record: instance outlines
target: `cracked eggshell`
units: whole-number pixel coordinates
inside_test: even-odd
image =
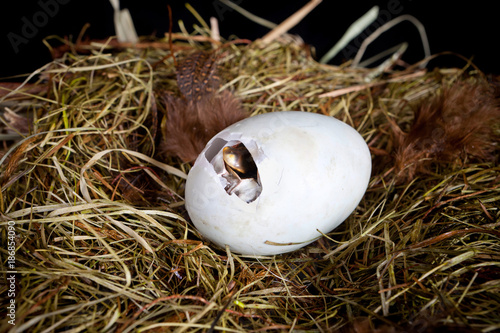
[[[322,233],[328,233],[345,220],[357,206],[366,191],[371,172],[371,156],[365,141],[358,132],[348,125],[334,118],[312,113],[289,111],[263,114],[248,118],[231,125],[212,138],[197,159],[187,178],[185,198],[187,211],[193,223],[202,235],[224,249],[227,244],[232,252],[248,255],[275,255],[296,250],[318,239]],[[220,175],[222,147],[242,142],[250,153],[257,167],[262,191],[254,201],[248,203],[237,196],[226,192]]]

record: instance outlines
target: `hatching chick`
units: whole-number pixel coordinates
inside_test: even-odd
[[[243,109],[240,102],[228,91],[218,92],[220,79],[217,73],[217,57],[215,53],[198,52],[189,56],[178,65],[176,74],[178,86],[182,96],[178,97],[167,95],[163,96],[164,110],[165,114],[163,118],[161,127],[162,133],[162,138],[159,148],[161,154],[178,157],[185,162],[193,162],[211,138],[223,129],[236,122],[247,117],[247,113]]]

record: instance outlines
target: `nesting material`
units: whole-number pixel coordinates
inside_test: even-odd
[[[454,141],[455,158],[442,158],[441,153],[420,155],[413,152],[410,165],[416,166],[412,177],[398,178],[398,174],[411,166],[397,167],[413,133],[428,135],[420,127],[423,109],[435,110],[434,105],[446,105],[448,96],[453,96],[459,111],[471,102],[456,91],[484,91],[491,79],[464,63],[464,68],[427,71],[399,67],[374,76],[374,70],[320,65],[310,58],[302,44],[288,40],[273,41],[266,46],[238,41],[220,46],[220,93],[230,90],[248,115],[292,110],[321,113],[341,120],[356,129],[367,142],[373,157],[373,170],[367,192],[357,209],[339,228],[300,250],[277,256],[245,257],[217,247],[200,236],[189,220],[184,208],[185,178],[190,169],[189,156],[159,155],[158,145],[162,138],[161,119],[170,112],[161,99],[168,91],[169,98],[181,98],[172,53],[180,60],[193,53],[213,47],[209,32],[200,28],[198,35],[177,34],[171,45],[165,40],[156,41],[140,40],[135,48],[121,49],[94,43],[67,46],[78,53],[67,53],[40,71],[37,94],[19,92],[0,99],[0,105],[17,113],[25,112],[34,119],[28,135],[4,141],[0,167],[1,244],[6,244],[6,227],[10,220],[15,226],[16,331],[178,331],[336,331],[363,328],[396,331],[436,327],[491,332],[499,328],[500,257],[499,208],[500,195],[497,136],[499,132],[498,119],[478,105],[464,121],[486,117],[488,124],[473,120],[483,133],[461,147]],[[476,154],[468,148],[479,140],[486,154]],[[1,272],[6,272],[6,249],[2,248]],[[3,320],[0,331],[13,328]],[[438,121],[435,129],[448,123]],[[325,95],[335,91],[336,97]]]

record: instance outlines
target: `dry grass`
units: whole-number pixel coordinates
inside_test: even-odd
[[[392,136],[389,118],[405,130],[412,122],[411,104],[425,99],[458,80],[483,80],[481,74],[464,64],[464,69],[444,69],[428,72],[410,68],[373,76],[375,70],[321,65],[313,61],[297,42],[280,40],[261,48],[256,44],[230,43],[223,46],[224,86],[234,91],[251,114],[289,110],[316,112],[336,117],[358,129],[374,153],[374,169],[368,190],[358,209],[340,227],[313,244],[296,252],[274,257],[245,258],[205,242],[190,223],[183,205],[183,189],[190,166],[177,160],[155,160],[155,145],[158,139],[156,93],[162,90],[177,91],[170,48],[150,48],[145,40],[142,48],[118,50],[86,44],[87,54],[68,53],[42,70],[36,85],[45,87],[42,92],[7,97],[1,102],[34,115],[32,132],[11,146],[1,161],[1,242],[6,245],[8,221],[15,221],[16,238],[17,304],[15,332],[93,332],[302,331],[373,330],[399,331],[451,325],[489,333],[500,328],[500,236],[499,227],[500,167],[492,162],[465,160],[461,164],[435,164],[428,174],[421,174],[409,184],[396,184],[391,169]],[[188,50],[211,47],[207,35],[202,32],[200,40],[174,41],[174,51],[179,57]],[[0,295],[6,292],[6,246],[2,246]],[[5,311],[8,300],[2,296],[1,311]],[[3,321],[0,331],[13,327]]]

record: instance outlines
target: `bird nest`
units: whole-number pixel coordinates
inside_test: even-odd
[[[428,71],[417,66],[396,66],[380,70],[318,64],[298,40],[283,37],[266,44],[237,40],[214,43],[202,28],[195,34],[172,34],[172,39],[142,40],[133,47],[109,41],[72,44],[66,41],[55,60],[37,71],[15,89],[3,87],[4,135],[0,183],[2,296],[2,331],[39,332],[301,331],[421,331],[446,328],[488,332],[500,329],[500,236],[499,227],[500,169],[497,163],[498,107],[494,83],[466,61],[462,69],[444,68]],[[210,244],[192,225],[184,207],[185,179],[192,164],[159,152],[164,95],[179,95],[174,61],[192,52],[211,49],[215,43],[220,54],[221,91],[229,91],[240,100],[247,115],[294,110],[319,113],[337,118],[355,128],[368,143],[374,160],[370,185],[359,206],[341,226],[305,248],[284,255],[252,257],[242,256]],[[417,127],[419,121],[429,124],[430,131]],[[454,105],[465,112],[454,113]]]

